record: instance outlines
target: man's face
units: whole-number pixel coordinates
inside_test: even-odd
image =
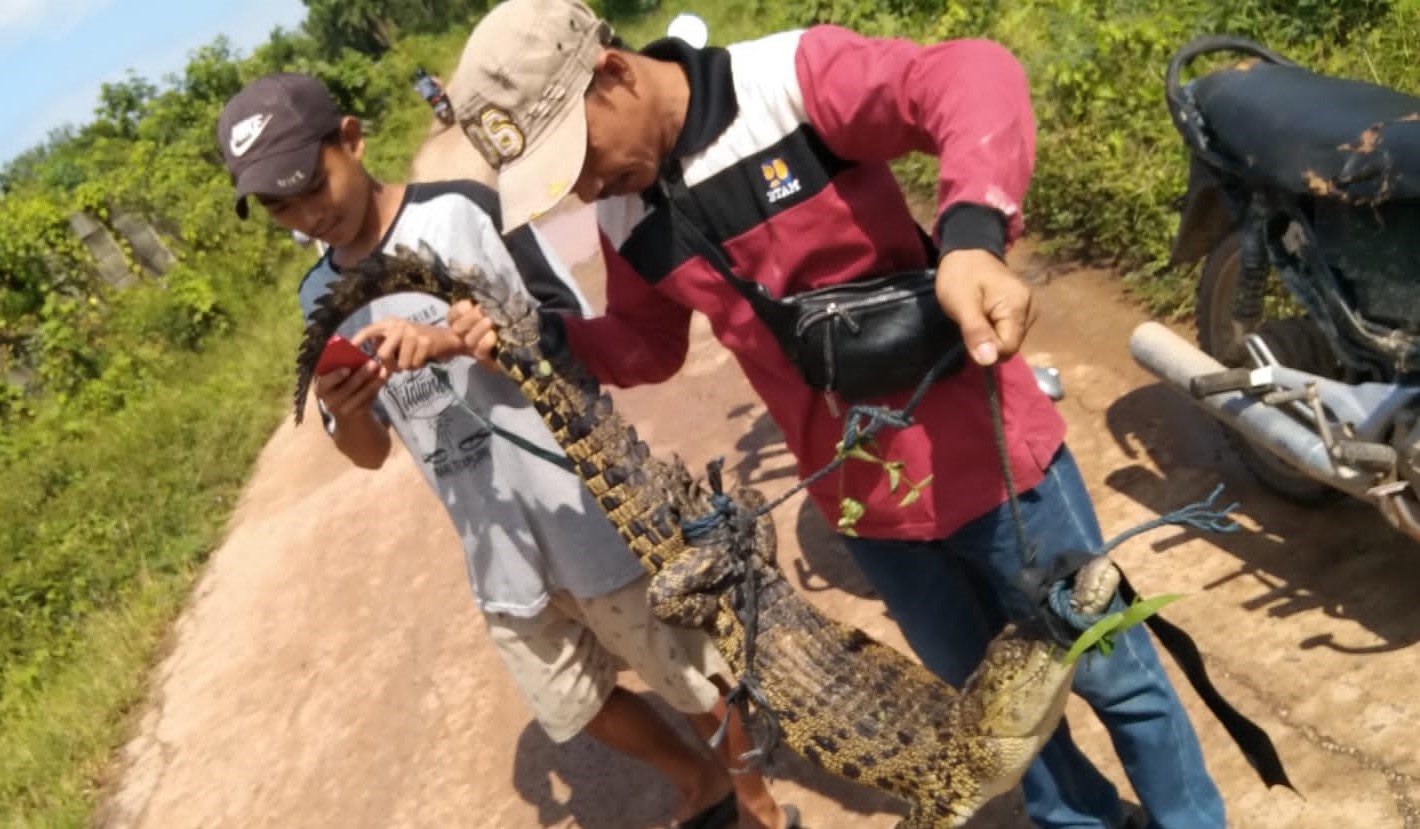
[[[323,144],[311,185],[304,193],[283,198],[256,197],[274,221],[289,230],[297,230],[334,248],[346,247],[357,238],[363,226],[369,201],[369,183],[360,162],[364,147],[357,129],[353,142],[344,128],[339,142]]]
[[[625,55],[609,49],[598,64],[598,70],[586,97],[588,144],[583,170],[574,190],[583,201],[590,202],[602,197],[639,193],[655,183],[661,161],[656,132],[651,121],[652,105],[645,86],[637,84]]]

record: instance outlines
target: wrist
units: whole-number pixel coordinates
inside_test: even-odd
[[[358,421],[371,418],[371,406],[364,406],[351,411],[331,411],[331,417],[334,423],[333,432],[339,432],[344,431],[348,432],[350,427],[357,425]]]
[[[471,354],[471,350],[465,342],[463,337],[449,327],[445,326],[438,326],[431,352],[435,359],[445,359],[455,356],[465,356]]]
[[[1007,217],[999,210],[980,204],[963,202],[952,205],[943,212],[936,224],[934,235],[939,252],[939,263],[957,251],[977,251],[989,254],[1004,262],[1008,225]]]

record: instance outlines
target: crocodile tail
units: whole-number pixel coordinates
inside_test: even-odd
[[[470,284],[453,279],[449,268],[428,246],[421,243],[419,253],[400,245],[394,255],[375,254],[353,267],[343,270],[339,278],[330,283],[325,294],[318,298],[308,320],[296,357],[296,379],[292,401],[295,424],[300,424],[318,360],[328,340],[349,316],[376,299],[391,294],[405,292],[425,293],[451,303],[471,296]],[[478,274],[477,279],[487,283],[486,279]]]
[[[618,532],[651,574],[682,552],[679,499],[670,498],[666,483],[674,479],[674,467],[655,459],[634,429],[615,412],[611,398],[565,349],[553,354],[543,354],[536,337],[505,339],[500,328],[499,366],[518,384],[523,394],[530,399],[586,486]]]

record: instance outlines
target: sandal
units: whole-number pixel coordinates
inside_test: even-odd
[[[738,806],[735,794],[731,792],[718,802],[700,812],[687,820],[672,825],[672,829],[727,829],[736,822],[738,814]]]
[[[800,820],[800,813],[796,806],[790,804],[786,804],[781,807],[784,817],[784,823],[785,829],[803,829]]]

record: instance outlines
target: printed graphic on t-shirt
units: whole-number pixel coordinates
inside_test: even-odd
[[[540,612],[552,592],[563,589],[582,597],[602,595],[631,583],[645,572],[578,478],[490,433],[487,420],[554,453],[558,445],[539,416],[511,380],[477,366],[471,358],[461,356],[442,361],[448,386],[431,369],[394,373],[379,394],[374,411],[392,428],[444,506],[462,542],[470,580],[483,610],[524,616]],[[410,184],[399,215],[382,245],[385,251],[427,243],[449,262],[476,267],[516,291],[528,290],[552,307],[586,313],[589,308],[565,268],[544,260],[541,243],[528,227],[519,244],[516,233],[507,243],[522,245],[523,274],[496,227],[497,203],[492,191],[472,183]],[[446,323],[448,303],[418,291],[384,295],[352,313],[339,329],[348,338],[377,320],[403,319],[436,327]],[[308,317],[338,274],[327,256],[310,271],[299,288],[302,310]]]
[[[381,395],[387,406],[397,412],[398,418],[408,424],[408,437],[411,451],[440,478],[478,467],[488,459],[490,432],[428,367],[415,371],[395,373],[389,380]],[[443,306],[432,303],[406,316],[417,322],[431,322],[444,318]]]

